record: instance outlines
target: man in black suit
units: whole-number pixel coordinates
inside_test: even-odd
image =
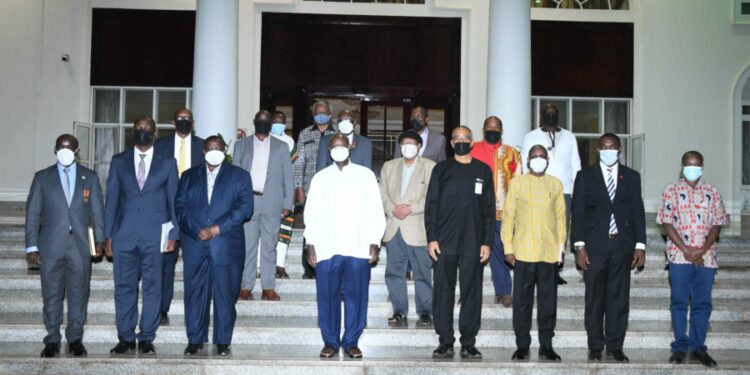
[[[203,148],[204,140],[192,134],[194,129],[194,121],[192,112],[186,108],[180,108],[174,112],[172,123],[175,125],[175,134],[171,136],[166,136],[157,140],[154,145],[154,152],[167,158],[174,157],[178,166],[178,176],[181,177],[183,172],[192,167],[202,164],[204,159]],[[169,325],[168,313],[174,294],[174,277],[179,248],[173,252],[164,253],[162,277],[162,296],[160,312],[160,325]]]
[[[622,349],[628,322],[630,279],[630,270],[634,267],[642,267],[644,263],[646,236],[644,207],[641,192],[641,181],[639,173],[618,163],[622,143],[616,134],[608,133],[600,136],[598,144],[600,163],[580,171],[575,180],[572,201],[572,240],[577,250],[576,261],[584,271],[585,291],[585,325],[588,337],[589,360],[601,362],[601,354],[606,345],[607,357],[619,362],[629,362]]]

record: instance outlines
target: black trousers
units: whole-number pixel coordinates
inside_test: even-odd
[[[315,268],[314,268],[309,264],[308,259],[308,249],[306,245],[306,241],[303,237],[302,265],[303,265],[304,272],[304,276],[311,277],[309,278],[314,278],[316,277]]]
[[[585,292],[585,325],[588,337],[588,346],[590,350],[603,350],[605,346],[608,351],[622,350],[628,323],[630,282],[632,257],[632,249],[625,249],[620,246],[621,240],[617,239],[608,240],[604,249],[597,249],[598,251],[588,251],[590,264],[588,270],[584,272]]]
[[[459,317],[459,331],[461,335],[460,342],[462,346],[474,346],[481,321],[483,266],[479,257],[467,257],[456,255],[439,254],[433,268],[433,315],[435,330],[439,337],[440,345],[453,345],[455,341],[453,322],[457,276],[460,282],[460,289],[461,303]]]
[[[513,292],[513,327],[516,338],[516,344],[519,349],[528,349],[531,343],[530,333],[534,300],[535,286],[537,290],[537,315],[539,342],[541,347],[551,348],[556,323],[557,301],[557,274],[556,265],[552,263],[536,262],[524,262],[516,260],[514,271]]]

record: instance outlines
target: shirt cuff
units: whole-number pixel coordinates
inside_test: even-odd
[[[574,247],[581,247],[585,246],[585,242],[583,241],[579,241],[574,243]]]
[[[638,250],[646,250],[646,245],[643,243],[637,242],[635,245],[635,249]]]
[[[33,246],[25,249],[25,253],[27,253],[38,252],[38,248],[37,246]]]

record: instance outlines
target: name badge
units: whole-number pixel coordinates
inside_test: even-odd
[[[475,193],[476,195],[480,195],[482,194],[483,182],[481,179],[476,179],[475,184]]]

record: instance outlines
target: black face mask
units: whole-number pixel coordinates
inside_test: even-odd
[[[153,141],[154,135],[151,131],[144,129],[134,129],[133,133],[134,139],[135,144],[139,146],[144,146],[149,145]]]
[[[497,144],[501,139],[501,134],[499,131],[495,130],[486,130],[484,136],[485,136],[485,140],[490,144]]]
[[[469,154],[471,150],[471,143],[469,142],[458,142],[454,144],[454,150],[457,155],[461,156]]]
[[[424,128],[425,127],[424,122],[416,119],[412,119],[410,122],[412,129],[418,132],[421,132]]]
[[[190,120],[182,118],[178,118],[175,122],[176,131],[183,134],[188,134],[192,132],[192,123]]]
[[[270,133],[272,126],[271,122],[267,121],[263,121],[258,120],[254,121],[255,128],[255,132],[259,134],[264,134],[266,135]]]
[[[558,123],[559,115],[556,111],[548,111],[543,114],[542,123],[543,125],[556,127]]]

